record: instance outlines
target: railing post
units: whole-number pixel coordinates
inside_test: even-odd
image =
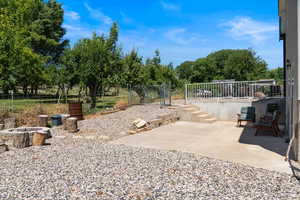
[[[189,85],[185,84],[185,104],[187,104],[187,100],[188,96],[187,98],[188,93],[187,89],[188,91],[188,86]]]

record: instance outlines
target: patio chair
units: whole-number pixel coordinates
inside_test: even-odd
[[[275,111],[272,120],[267,120],[261,119],[258,123],[254,125],[254,128],[256,128],[256,131],[255,136],[257,136],[260,130],[261,131],[271,131],[274,137],[278,137],[280,134],[280,130],[278,124],[281,114],[279,111]]]
[[[241,109],[241,113],[236,115],[238,116],[238,117],[237,121],[237,125],[240,127],[241,126],[243,121],[249,122],[253,122],[254,124],[255,120],[255,107],[242,107]]]
[[[275,103],[270,103],[272,104],[267,104],[266,114],[262,117],[259,119],[262,121],[267,121],[271,122],[273,119],[274,113],[277,111],[279,111],[279,105]]]

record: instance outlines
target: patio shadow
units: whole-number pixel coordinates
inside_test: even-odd
[[[245,144],[257,145],[262,147],[263,148],[276,153],[282,156],[285,156],[288,146],[288,145],[282,137],[273,137],[271,132],[262,132],[264,131],[259,132],[258,136],[254,136],[256,129],[251,127],[251,125],[249,125],[240,128],[244,128],[243,129],[242,133],[239,139],[239,142]]]

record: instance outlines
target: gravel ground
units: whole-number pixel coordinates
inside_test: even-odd
[[[80,121],[78,124],[80,130],[81,131],[75,134],[71,134],[71,138],[69,133],[65,132],[60,128],[54,128],[52,132],[53,138],[49,143],[69,142],[73,142],[84,138],[93,140],[104,141],[113,140],[127,135],[127,131],[132,128],[132,122],[138,118],[142,119],[146,121],[150,121],[156,118],[160,115],[169,114],[176,111],[173,109],[163,108],[161,109],[159,104],[148,104],[144,105],[140,105],[129,107],[127,110],[105,115],[92,119]],[[75,137],[72,136],[75,135]]]
[[[53,133],[53,138],[49,140],[51,145],[40,147],[32,147],[20,150],[14,150],[0,154],[0,199],[25,199],[29,200],[44,199],[104,199],[132,200],[149,199],[261,199],[300,199],[300,185],[297,180],[288,175],[224,161],[202,157],[197,155],[172,151],[163,151],[107,144],[100,140],[90,140],[74,139],[73,135],[62,131],[61,128],[54,128]],[[131,122],[137,118],[141,118],[147,121],[151,120],[162,114],[169,114],[175,110],[159,109],[159,105],[133,106],[125,111],[112,114],[93,119],[80,122],[79,127],[82,135],[89,135],[108,136],[111,140],[125,135],[119,134],[131,128]]]
[[[289,175],[250,167],[242,165],[174,151],[163,151],[114,145],[94,143],[84,143],[76,146],[57,146],[33,147],[20,151],[11,151],[0,155],[0,199],[25,199],[29,200],[40,199],[133,199],[225,199],[300,199],[300,184]]]
[[[94,133],[112,137],[114,139],[119,136],[118,134],[124,131],[129,130],[132,126],[133,121],[139,118],[148,121],[152,120],[163,114],[170,114],[175,111],[167,108],[160,108],[160,105],[156,104],[148,104],[144,105],[140,105],[129,107],[127,110],[118,112],[93,119],[81,121],[79,125],[80,130],[84,132],[96,132]]]

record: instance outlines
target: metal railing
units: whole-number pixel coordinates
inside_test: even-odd
[[[212,99],[212,100],[227,99],[251,99],[269,97],[277,97],[282,96],[283,90],[282,86],[278,85],[273,81],[238,81],[224,82],[220,81],[218,82],[205,83],[187,84],[185,86],[185,99],[186,103],[193,101],[198,101]]]

